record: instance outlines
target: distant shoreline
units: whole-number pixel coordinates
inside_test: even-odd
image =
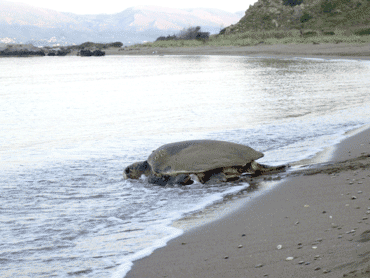
[[[119,49],[115,48],[105,49],[106,55],[215,55],[238,56],[269,56],[289,58],[290,57],[309,57],[313,58],[317,57],[324,58],[341,58],[370,60],[370,43],[360,44],[353,44],[345,43],[333,44],[279,44],[271,45],[261,44],[253,46],[244,46],[240,47],[236,46],[218,46],[182,47],[170,47],[166,48],[152,47],[128,47]]]
[[[154,47],[141,45],[120,47],[109,47],[98,50],[93,47],[87,47],[85,51],[99,51],[105,55],[92,55],[95,56],[125,55],[128,56],[152,56],[175,55],[205,55],[228,56],[276,57],[277,58],[290,58],[294,57],[315,58],[338,59],[345,59],[370,60],[370,43],[343,43],[297,44],[262,44],[250,46],[209,46],[209,45],[189,47]],[[69,47],[60,47],[59,51],[33,47],[30,50],[30,45],[25,45],[25,49],[19,46],[12,56],[12,54],[3,55],[0,50],[0,57],[22,57],[45,56],[79,56],[80,50]],[[56,52],[56,55],[48,55],[52,51]],[[18,54],[26,51],[23,56]],[[40,55],[42,51],[44,55]]]

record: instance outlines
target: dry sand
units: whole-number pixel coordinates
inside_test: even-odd
[[[173,277],[177,278],[202,277],[366,277],[370,276],[370,128],[340,143],[330,163],[313,167],[291,175],[279,185],[266,193],[248,202],[240,209],[223,218],[186,232],[181,236],[169,242],[167,246],[157,250],[151,255],[135,262],[133,267],[126,277],[146,278],[157,277]]]
[[[263,56],[286,57],[323,57],[332,58],[337,57],[355,59],[370,59],[370,43],[358,44],[338,43],[340,44],[286,44],[268,45],[262,44],[254,46],[247,46],[239,47],[235,46],[219,47],[210,46],[194,47],[174,47],[164,48],[142,47],[137,48],[129,47],[119,49],[115,48],[105,49],[106,55],[221,55],[244,56]]]

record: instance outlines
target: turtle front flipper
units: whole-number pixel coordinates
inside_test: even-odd
[[[154,184],[162,186],[171,185],[177,185],[175,184],[182,185],[189,185],[193,183],[194,182],[189,175],[185,174],[180,174],[175,176],[171,176],[167,175],[159,176],[152,174],[148,176],[148,182]]]

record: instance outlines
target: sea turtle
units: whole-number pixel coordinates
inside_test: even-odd
[[[137,162],[127,167],[124,171],[123,175],[125,179],[137,179],[144,175],[148,177],[148,182],[161,185],[172,184],[180,184],[184,185],[191,184],[196,180],[202,183],[237,180],[244,173],[249,173],[252,175],[258,175],[267,172],[284,170],[285,166],[271,167],[260,164],[254,161],[264,156],[263,153],[257,151],[247,146],[230,142],[213,140],[192,140],[188,141],[177,142],[164,145],[153,152],[146,161]]]

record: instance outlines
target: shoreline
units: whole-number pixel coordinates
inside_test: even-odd
[[[263,44],[252,46],[225,46],[216,47],[212,46],[190,47],[170,47],[166,48],[150,47],[144,47],[138,48],[130,47],[119,49],[110,48],[106,50],[106,55],[149,56],[178,55],[211,55],[234,56],[268,57],[269,56],[280,58],[302,57],[306,58],[349,59],[353,59],[370,60],[370,43],[360,44],[350,44],[346,43],[332,44],[281,44],[269,45]]]
[[[328,277],[370,277],[370,265],[368,255],[370,248],[370,222],[368,218],[370,214],[370,151],[370,127],[345,139],[338,144],[330,162],[315,168],[296,171],[294,175],[290,175],[277,186],[260,196],[249,201],[239,209],[222,218],[184,232],[184,234],[168,242],[164,248],[157,249],[149,256],[136,261],[125,277],[297,277],[316,277],[324,275]],[[283,245],[279,250],[277,245]]]
[[[297,44],[276,44],[272,45],[260,43],[262,44],[250,46],[212,46],[208,45],[192,47],[135,47],[131,46],[119,47],[110,47],[101,49],[105,56],[119,55],[126,56],[153,56],[176,55],[188,55],[231,56],[269,57],[280,58],[292,58],[296,57],[309,58],[338,59],[370,60],[370,43],[343,43]],[[79,51],[75,49],[70,51],[62,51],[67,47],[61,47],[61,50],[44,50],[28,45],[24,45],[24,47],[18,46],[13,50],[8,51],[15,51],[13,55],[9,53],[0,56],[0,58],[13,57],[23,57],[48,56],[49,52],[57,53],[53,56],[77,56]],[[98,49],[92,47],[88,47],[85,49],[93,51]]]

